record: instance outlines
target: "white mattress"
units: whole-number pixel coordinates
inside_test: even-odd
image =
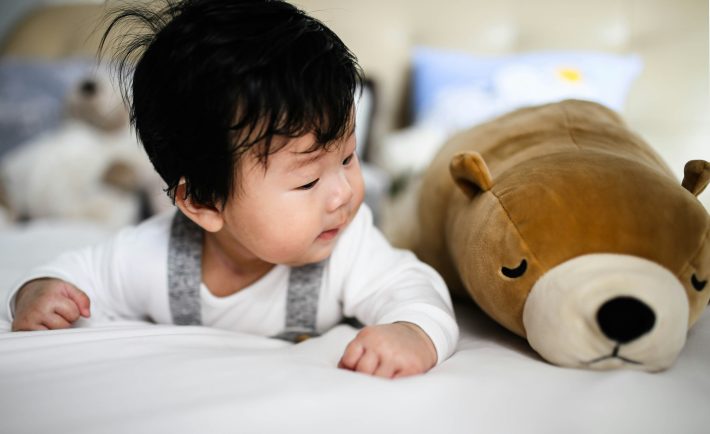
[[[689,334],[687,344],[673,368],[656,374],[626,370],[597,372],[559,368],[542,361],[523,341],[502,329],[471,306],[457,306],[457,313],[463,332],[456,354],[426,375],[390,381],[336,369],[337,360],[356,330],[343,324],[319,338],[295,345],[271,339],[201,327],[158,326],[144,323],[116,323],[92,328],[37,332],[9,333],[7,320],[0,322],[0,433],[250,433],[254,432],[415,433],[710,433],[710,313],[706,312]],[[66,248],[101,239],[107,232],[77,224],[55,224],[0,231],[0,288],[5,289],[24,269]]]

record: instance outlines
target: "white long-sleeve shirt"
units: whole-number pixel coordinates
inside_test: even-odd
[[[345,317],[355,317],[365,325],[382,324],[404,321],[416,324],[426,332],[436,347],[439,363],[453,354],[458,337],[458,327],[455,320],[450,297],[442,279],[432,268],[418,260],[411,252],[393,248],[373,224],[371,211],[363,204],[352,222],[342,234],[324,268],[317,308],[316,330],[321,333],[336,325]],[[14,317],[14,295],[24,283],[36,278],[53,277],[69,282],[87,293],[91,301],[91,322],[118,319],[143,319],[166,324],[172,323],[168,292],[168,245],[174,210],[156,216],[136,226],[123,229],[107,242],[62,255],[52,262],[32,270],[11,290],[6,304],[10,318]],[[224,297],[215,297],[202,282],[200,290],[202,324],[208,326],[269,336],[276,335],[285,328],[289,266],[277,265],[262,278],[234,294]]]

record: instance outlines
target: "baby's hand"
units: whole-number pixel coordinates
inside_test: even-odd
[[[365,327],[347,347],[337,367],[386,378],[395,378],[424,373],[433,367],[437,361],[436,349],[427,334],[419,327],[411,323],[403,322]]]
[[[15,299],[15,318],[12,324],[12,331],[20,331],[56,329],[67,328],[81,316],[88,318],[90,314],[90,300],[86,294],[72,285],[59,279],[44,278],[30,281],[23,286],[18,292]]]

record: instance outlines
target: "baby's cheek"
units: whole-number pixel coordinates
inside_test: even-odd
[[[361,203],[363,202],[365,193],[364,182],[361,173],[362,172],[358,172],[355,176],[351,181],[351,188],[353,188],[353,200],[356,206],[353,208],[358,208]]]
[[[289,263],[305,261],[309,261],[308,255],[321,231],[306,222],[286,219],[288,220],[274,226],[269,232],[267,237],[264,237],[261,248],[264,253],[265,259],[273,263]]]

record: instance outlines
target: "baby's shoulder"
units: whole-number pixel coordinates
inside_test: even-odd
[[[173,209],[162,212],[147,219],[137,225],[122,229],[116,236],[117,247],[133,250],[137,249],[142,252],[149,253],[155,253],[167,249],[171,230],[171,226],[176,210]]]

